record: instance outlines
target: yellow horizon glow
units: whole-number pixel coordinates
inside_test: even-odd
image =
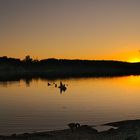
[[[126,53],[122,52],[114,53],[108,55],[104,54],[92,55],[93,54],[88,55],[90,54],[85,55],[87,54],[82,54],[82,53],[77,56],[78,55],[72,55],[71,53],[67,54],[63,54],[57,55],[59,54],[54,53],[54,56],[52,52],[52,54],[47,54],[39,52],[38,55],[36,52],[36,56],[34,53],[27,52],[21,53],[23,52],[17,53],[15,53],[11,55],[10,53],[4,54],[6,55],[1,55],[1,57],[4,56],[16,58],[23,59],[26,57],[24,56],[30,55],[31,58],[40,60],[43,59],[53,58],[60,59],[68,59],[75,60],[73,59],[88,60],[108,60],[121,61],[133,63],[140,62],[140,57],[138,53],[135,54],[135,50],[134,52],[130,52],[130,51]],[[15,52],[19,52],[17,51],[15,50]]]
[[[140,62],[140,58],[132,58],[128,60],[128,62],[133,63],[135,63]]]

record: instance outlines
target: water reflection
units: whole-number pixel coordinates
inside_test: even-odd
[[[61,80],[59,86],[58,85],[58,84],[54,82],[52,83],[48,82],[48,86],[54,86],[55,88],[59,88],[60,92],[60,94],[61,94],[67,90],[66,84],[63,84]]]
[[[60,93],[65,92],[67,89],[66,85],[61,82],[60,83],[60,84],[58,88],[60,89]]]
[[[26,87],[30,87],[31,83],[34,81],[38,81],[39,79],[40,78],[35,79],[31,78],[23,78],[25,79],[21,79],[11,80],[13,79],[7,80],[9,79],[2,81],[0,81],[0,86],[7,87],[15,84],[19,84],[23,81],[25,83]]]
[[[109,122],[132,119],[136,119],[140,118],[140,101],[139,103],[140,95],[140,77],[134,76],[129,76],[127,77],[101,78],[94,78],[60,79],[56,80],[48,79],[29,79],[31,78],[15,81],[7,81],[0,83],[0,123],[1,121],[0,130],[0,134],[4,132],[8,133],[36,131],[40,131],[58,129],[65,128],[67,123],[74,122],[78,122],[81,124],[85,124],[94,125],[103,124]],[[64,93],[59,86],[64,85],[67,89],[64,91],[68,94],[64,94],[61,97],[59,93]],[[49,82],[51,85],[47,86]]]
[[[32,79],[26,79],[24,80],[25,82],[27,87],[30,87],[30,85],[32,81]]]

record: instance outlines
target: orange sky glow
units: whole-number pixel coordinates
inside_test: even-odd
[[[55,0],[49,1],[51,0],[39,0],[41,1],[33,0],[21,0],[20,2],[17,0],[10,1],[6,1],[2,0],[0,3],[0,15],[1,19],[0,26],[0,56],[4,56],[15,57],[23,59],[26,55],[30,55],[32,57],[36,59],[53,58],[76,59],[88,59],[113,60],[117,60],[133,62],[140,62],[140,27],[139,29],[140,21],[140,12],[139,5],[140,7],[140,2],[135,0],[133,2],[130,0],[114,0],[116,1],[108,0],[92,0],[94,1],[88,0],[87,1],[81,0],[73,0],[69,1],[59,0],[60,1]]]

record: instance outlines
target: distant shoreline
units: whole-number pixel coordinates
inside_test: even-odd
[[[18,81],[21,79],[34,79],[38,78],[45,79],[56,79],[67,78],[71,78],[100,77],[110,77],[123,76],[136,75],[140,75],[140,63],[133,63],[117,61],[107,60],[76,60],[58,59],[50,58],[52,59],[34,60],[28,56],[23,60],[18,59],[14,58],[9,58],[5,56],[6,57],[0,57],[0,81]]]
[[[139,76],[140,74],[136,73],[138,74],[114,74],[110,75],[98,74],[93,74],[95,73],[88,75],[90,74],[72,74],[74,75],[70,74],[58,74],[54,73],[56,74],[44,73],[32,73],[34,72],[28,73],[20,73],[8,72],[10,73],[4,72],[0,72],[0,82],[13,81],[28,80],[38,79],[47,80],[53,80],[68,79],[79,78],[77,79],[82,78],[109,78],[118,77],[131,76],[131,75],[135,76]]]
[[[140,75],[140,63],[131,63],[118,61],[104,60],[75,60],[55,59],[34,60],[33,60],[28,56],[25,60],[15,59],[17,58],[0,57],[0,81],[8,79],[12,79],[33,78],[46,78],[54,79],[61,78],[80,77],[106,77],[134,75]]]
[[[105,75],[99,75],[85,76],[77,75],[71,76],[61,75],[57,76],[51,75],[53,76],[49,75],[50,76],[46,75],[40,75],[42,76],[38,75],[33,76],[31,75],[17,75],[13,74],[13,75],[6,74],[5,76],[5,74],[1,76],[0,74],[0,82],[11,82],[9,81],[14,82],[14,81],[17,82],[22,80],[25,81],[40,80],[51,80],[51,81],[55,80],[59,80],[72,79],[87,78],[111,78],[118,77],[133,76],[139,76],[139,74],[133,75],[134,74],[120,75],[110,75],[112,76],[108,75],[109,76]]]

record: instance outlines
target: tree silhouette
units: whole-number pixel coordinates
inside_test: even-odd
[[[29,56],[31,55],[27,55],[26,57],[25,55],[25,59],[23,61],[27,63],[33,62],[32,61],[33,59]]]

